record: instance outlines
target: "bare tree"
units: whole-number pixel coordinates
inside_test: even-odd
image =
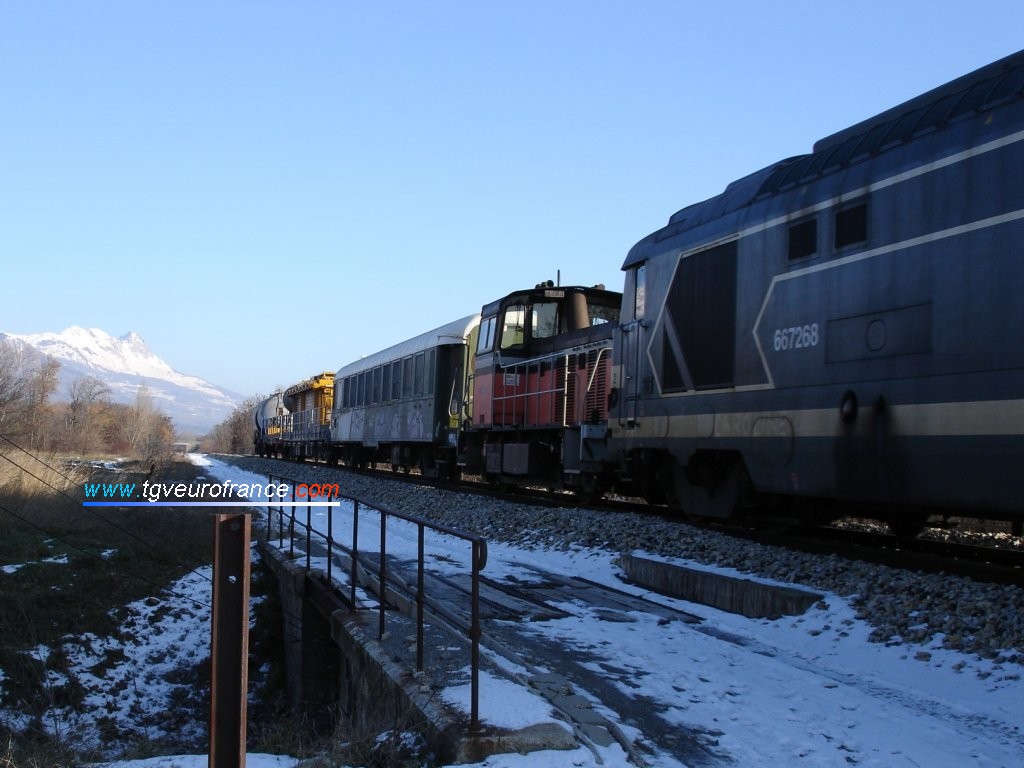
[[[138,442],[137,452],[143,463],[152,466],[163,463],[169,459],[175,435],[173,426],[170,417],[155,411],[148,420]]]
[[[96,449],[100,445],[99,412],[108,401],[110,389],[104,382],[93,376],[86,376],[75,380],[70,387],[65,413],[65,433],[66,447],[71,450],[86,452]]]
[[[152,429],[154,420],[161,415],[157,410],[148,389],[144,383],[137,388],[135,403],[127,406],[121,412],[118,421],[118,430],[121,438],[129,451],[134,452],[146,433]]]
[[[251,454],[253,450],[254,412],[256,407],[264,400],[266,396],[256,395],[247,399],[233,410],[226,419],[214,427],[211,433],[204,437],[201,443],[201,449],[207,452],[218,453]]]
[[[48,418],[47,401],[57,388],[60,364],[52,358],[3,338],[0,342],[0,431],[11,437],[27,438],[31,448],[41,447]]]
[[[32,368],[29,373],[27,388],[28,402],[28,417],[30,449],[37,450],[44,448],[44,443],[47,432],[47,425],[51,408],[48,403],[50,396],[55,392],[58,385],[60,365],[58,361],[48,356],[43,356]]]
[[[26,397],[26,372],[27,366],[24,352],[19,346],[3,338],[0,342],[0,429],[6,434],[15,434],[24,410]]]

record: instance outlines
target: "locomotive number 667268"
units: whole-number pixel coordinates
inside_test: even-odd
[[[816,346],[819,342],[819,327],[816,322],[801,326],[797,326],[775,330],[773,337],[774,351],[785,351]]]

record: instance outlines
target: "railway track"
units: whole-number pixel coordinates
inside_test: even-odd
[[[471,493],[514,504],[528,504],[558,508],[577,507],[583,513],[587,510],[611,511],[644,515],[715,531],[756,543],[781,547],[815,555],[834,555],[880,565],[932,573],[946,573],[986,582],[1024,586],[1024,550],[1018,538],[997,544],[988,536],[977,536],[983,544],[929,537],[928,532],[917,538],[900,537],[887,532],[832,525],[813,526],[759,521],[756,514],[734,521],[711,519],[681,519],[665,508],[623,498],[599,499],[586,502],[573,493],[538,488],[528,489],[504,489],[470,478],[457,482],[431,478],[416,472],[396,472],[389,469],[343,467],[345,471],[369,477],[409,484],[428,485],[456,492]]]

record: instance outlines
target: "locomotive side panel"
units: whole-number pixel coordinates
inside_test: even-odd
[[[1024,458],[1024,315],[1019,308],[1024,289],[1024,270],[1019,269],[1024,221],[1024,106],[1019,91],[1008,102],[962,114],[950,125],[926,123],[931,106],[918,104],[912,115],[923,134],[887,142],[908,121],[899,115],[805,157],[786,161],[734,183],[718,198],[678,212],[664,229],[639,242],[627,260],[623,323],[616,333],[611,449],[624,474],[639,492],[701,514],[726,515],[751,492],[992,511],[1020,519],[1024,484],[1014,469]],[[824,175],[821,170],[841,151],[847,161]],[[871,148],[856,157],[857,144]]]

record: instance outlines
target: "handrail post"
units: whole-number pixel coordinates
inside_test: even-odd
[[[279,538],[279,547],[283,547],[284,539],[284,512],[283,501],[279,496],[278,501],[278,516]]]
[[[386,541],[387,513],[380,509],[380,545],[379,568],[379,614],[378,625],[379,635],[378,640],[383,639],[385,631],[385,610],[386,588]]]
[[[271,503],[271,496],[268,492],[267,497],[267,512],[265,524],[266,529],[265,534],[265,542],[269,544],[271,534],[272,520],[273,506]],[[273,486],[273,475],[268,474],[267,491]]]
[[[295,486],[293,481],[292,486],[291,500],[292,504],[290,508],[291,512],[289,518],[289,559],[294,561],[294,548],[295,526],[295,508],[294,504],[295,500]]]
[[[353,523],[352,546],[352,555],[350,585],[350,601],[352,606],[356,607],[356,589],[358,578],[358,572],[359,550],[358,546],[359,516],[359,504],[358,500],[353,500]]]
[[[326,507],[327,513],[327,584],[331,586],[332,582],[333,541],[333,513],[334,507]],[[328,493],[328,502],[334,501],[333,495]]]
[[[312,504],[311,500],[307,502],[306,515],[306,568],[307,574],[311,567],[311,510]]]

